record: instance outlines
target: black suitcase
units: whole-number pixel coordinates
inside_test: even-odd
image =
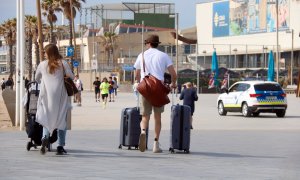
[[[122,149],[122,146],[128,147],[128,149],[131,149],[133,147],[136,149],[138,149],[139,142],[139,138],[141,131],[140,127],[140,123],[142,118],[140,114],[138,106],[133,108],[124,108],[121,113],[120,133],[120,142],[119,149]],[[147,148],[148,134],[148,129],[146,132],[146,146]]]
[[[184,151],[185,153],[189,153],[190,145],[190,130],[191,126],[190,122],[191,110],[189,106],[176,104],[178,105],[172,105],[171,108],[171,130],[170,128],[171,134],[170,141],[170,145],[169,152],[174,153],[176,149],[177,150]]]

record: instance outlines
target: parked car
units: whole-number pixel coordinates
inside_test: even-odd
[[[276,113],[277,117],[284,117],[286,112],[287,106],[287,101],[286,94],[282,88],[277,82],[265,81],[240,81],[235,83],[228,89],[226,89],[224,93],[220,94],[217,100],[217,104],[218,110],[219,115],[224,116],[229,112],[241,112],[245,117],[249,117],[252,115],[255,117],[259,116],[260,113]]]

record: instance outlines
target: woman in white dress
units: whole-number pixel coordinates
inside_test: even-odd
[[[64,81],[64,70],[65,74],[73,79],[74,75],[71,70],[67,62],[63,60],[61,55],[59,53],[57,46],[54,44],[48,44],[45,48],[46,58],[47,60],[43,61],[38,65],[35,77],[40,85],[40,91],[37,108],[36,121],[43,126],[43,136],[42,141],[41,154],[45,154],[46,150],[49,140],[49,136],[56,128],[58,131],[58,140],[57,155],[61,155],[67,153],[64,149],[65,143],[66,130],[67,120],[67,111],[71,106],[70,101],[65,88]]]

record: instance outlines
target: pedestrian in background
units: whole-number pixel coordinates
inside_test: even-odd
[[[78,94],[77,92],[75,96],[76,96],[76,98],[77,106],[81,106],[82,98],[81,93],[83,89],[82,81],[79,79],[78,75],[76,75],[74,81],[76,86],[78,90]]]
[[[116,98],[117,96],[118,82],[116,77],[113,78],[114,83],[113,87],[114,91],[114,94]]]
[[[37,68],[35,78],[38,83],[40,83],[40,93],[38,98],[36,118],[36,121],[43,126],[42,146],[40,150],[41,154],[46,154],[46,147],[49,141],[49,134],[53,132],[56,128],[58,131],[58,138],[57,155],[62,155],[67,153],[64,148],[65,144],[66,133],[67,123],[67,112],[71,106],[64,83],[64,74],[69,77],[73,79],[74,76],[71,70],[67,61],[63,60],[56,45],[54,44],[49,44],[45,46],[46,58],[48,60],[41,61]]]
[[[13,89],[14,83],[12,76],[9,76],[8,80],[6,80],[5,84],[5,88]]]
[[[103,108],[104,109],[106,108],[107,100],[108,97],[110,84],[109,85],[108,81],[106,77],[104,77],[100,86],[101,96],[102,96]]]
[[[99,77],[96,77],[96,79],[93,83],[95,90],[95,100],[96,102],[100,102],[100,88],[101,82],[99,81]]]
[[[186,82],[186,87],[182,92],[179,98],[181,100],[183,100],[183,105],[186,105],[190,107],[191,109],[191,115],[190,119],[191,129],[193,129],[192,123],[193,121],[193,115],[195,108],[195,101],[199,100],[198,99],[197,93],[195,88],[193,87],[192,83],[188,82],[187,84]]]
[[[1,86],[2,92],[5,88],[5,78],[2,78],[1,82]]]
[[[108,84],[109,82],[109,102],[114,102],[114,87],[113,89],[114,85],[114,80],[113,82],[112,77],[109,77]]]
[[[29,82],[28,78],[26,77],[24,81],[24,84],[25,87],[26,89],[27,85]]]

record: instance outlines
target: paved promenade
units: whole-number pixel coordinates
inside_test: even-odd
[[[0,129],[0,179],[20,179],[24,180],[35,179],[206,179],[293,179],[300,179],[300,114],[299,109],[300,99],[288,94],[288,110],[285,118],[277,118],[275,114],[264,114],[256,118],[244,118],[240,113],[229,113],[224,117],[220,117],[217,113],[216,101],[217,95],[205,94],[199,95],[199,100],[196,104],[196,110],[194,116],[194,129],[191,136],[191,154],[185,154],[180,153],[174,154],[168,153],[170,132],[170,105],[166,106],[163,116],[162,131],[160,142],[164,151],[160,154],[155,154],[151,152],[153,135],[153,131],[150,131],[149,150],[143,153],[136,150],[118,149],[119,139],[120,116],[122,107],[132,107],[136,105],[133,94],[129,93],[119,93],[116,102],[109,103],[107,109],[101,109],[101,103],[95,103],[93,92],[83,92],[83,107],[74,106],[72,114],[72,130],[68,132],[66,149],[69,155],[56,157],[55,152],[48,152],[43,156],[39,154],[39,149],[26,151],[27,135],[24,131],[13,130],[7,131]],[[153,130],[153,120],[149,125]],[[57,148],[55,143],[52,148]]]

